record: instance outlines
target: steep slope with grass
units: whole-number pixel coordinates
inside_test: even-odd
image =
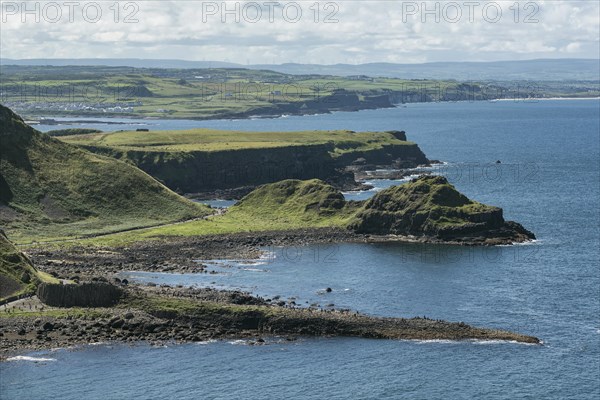
[[[349,188],[355,185],[353,174],[343,170],[359,159],[363,164],[378,165],[394,165],[400,167],[413,167],[430,162],[416,144],[407,140],[404,132],[394,131],[384,132],[320,131],[277,132],[253,132],[194,129],[177,131],[152,131],[146,132],[128,131],[68,136],[60,137],[65,142],[80,146],[96,153],[130,161],[171,188],[189,193],[204,192],[248,186],[255,186],[287,179],[322,179],[340,188]]]
[[[499,244],[513,241],[520,242],[536,237],[516,222],[504,221],[502,208],[485,205],[471,200],[456,190],[443,176],[425,176],[403,185],[391,187],[380,192],[367,202],[349,226],[358,233],[407,235],[443,241],[449,241],[490,244]]]
[[[62,238],[90,235],[154,225],[208,215],[210,211],[205,207],[191,202],[174,193],[145,173],[131,165],[108,157],[97,155],[50,137],[33,129],[9,109],[0,105],[0,222],[17,242],[28,241],[33,239]]]
[[[36,269],[28,258],[15,248],[13,244],[9,241],[4,232],[0,228],[0,302],[25,294],[33,293],[38,284],[42,282],[57,282],[57,280],[48,275]]]

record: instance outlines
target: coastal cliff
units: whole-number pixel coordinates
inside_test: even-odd
[[[347,190],[355,188],[359,185],[349,167],[358,165],[373,168],[387,166],[398,168],[412,168],[430,163],[417,144],[407,141],[405,132],[399,131],[375,132],[333,131],[287,132],[250,132],[197,130],[184,131],[117,132],[63,137],[64,141],[77,145],[89,151],[129,162],[160,181],[173,190],[186,193],[203,193],[244,187],[253,188],[259,185],[287,179],[321,179],[340,189]]]
[[[316,178],[342,184],[354,182],[353,175],[338,169],[337,165],[329,154],[334,148],[333,144],[317,144],[311,145],[215,151],[196,151],[182,152],[145,150],[124,150],[91,146],[83,146],[86,150],[129,161],[173,190],[186,193],[194,193],[237,188],[245,186],[253,187],[263,184],[288,179],[307,179]]]

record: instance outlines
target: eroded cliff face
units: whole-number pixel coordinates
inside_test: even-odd
[[[417,144],[413,145],[384,145],[381,149],[365,150],[366,151],[358,150],[342,154],[335,158],[337,168],[341,168],[355,164],[359,159],[365,166],[389,166],[397,168],[414,168],[421,165],[428,165],[429,161]]]
[[[427,164],[428,160],[416,144],[386,145],[379,149],[363,150],[351,150],[336,154],[334,143],[322,144],[220,151],[193,151],[187,152],[126,150],[89,146],[81,146],[92,151],[129,161],[170,188],[179,192],[194,193],[236,188],[244,186],[255,186],[287,179],[320,179],[330,183],[339,188],[347,188],[355,185],[353,173],[344,170],[358,159],[363,159],[365,163],[373,165],[393,165],[404,168]]]

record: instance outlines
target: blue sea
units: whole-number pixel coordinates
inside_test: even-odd
[[[400,341],[345,338],[303,338],[292,343],[273,336],[264,346],[252,346],[246,341],[218,341],[165,346],[100,344],[76,348],[29,353],[0,364],[0,399],[320,399],[595,399],[600,398],[600,106],[599,100],[548,101],[411,104],[403,108],[272,119],[203,121],[137,121],[153,129],[178,129],[196,127],[255,130],[351,129],[355,131],[405,129],[410,140],[416,141],[429,158],[445,161],[432,172],[446,176],[459,190],[475,200],[502,207],[507,219],[518,221],[536,234],[538,241],[524,245],[487,248],[407,244],[343,244],[264,248],[265,256],[259,260],[203,260],[215,274],[184,275],[129,272],[128,277],[142,281],[241,289],[266,297],[277,296],[304,306],[347,308],[374,315],[411,317],[424,316],[512,330],[540,337],[543,346],[500,342]],[[103,125],[102,130],[130,129],[123,125]],[[371,191],[346,195],[360,199],[372,195]],[[379,188],[400,182],[377,182]],[[43,130],[58,128],[38,126]]]

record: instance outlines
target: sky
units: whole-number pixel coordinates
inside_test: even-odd
[[[417,63],[439,61],[486,61],[546,58],[600,58],[600,0],[575,1],[571,0],[505,1],[382,1],[376,0],[292,1],[80,1],[58,0],[53,2],[43,1],[1,1],[0,57],[16,59],[33,58],[130,58],[175,59],[202,61],[225,61],[243,64],[278,64],[291,62],[320,64],[385,62],[402,63]]]

